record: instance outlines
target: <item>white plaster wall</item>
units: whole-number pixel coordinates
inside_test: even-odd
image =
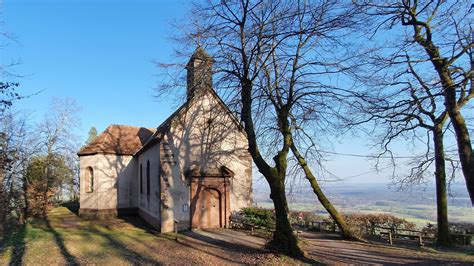
[[[132,156],[124,155],[97,154],[89,156],[80,156],[80,208],[87,209],[114,209],[131,207],[130,189],[130,185],[135,173],[135,163]],[[94,174],[94,185],[93,192],[85,192],[85,175],[87,167],[92,167]]]
[[[159,187],[160,177],[159,179],[160,171],[160,160],[159,145],[154,145],[139,155],[137,159],[137,164],[135,180],[136,200],[137,198],[138,207],[142,213],[144,212],[148,215],[142,217],[155,227],[159,229],[160,225],[156,223],[160,216],[160,192]],[[147,196],[147,161],[150,161],[150,197]],[[142,170],[143,176],[142,180],[143,184],[143,193],[140,193],[140,165],[142,165]],[[150,217],[157,220],[152,220],[148,219],[149,215]]]
[[[173,160],[163,163],[166,156],[162,156],[163,170],[163,194],[165,195],[167,208],[163,209],[162,231],[171,231],[174,218],[181,222],[190,220],[190,210],[183,212],[183,204],[190,206],[189,186],[185,175],[191,166],[199,166],[202,172],[212,172],[224,166],[232,170],[235,174],[231,181],[231,200],[230,205],[231,211],[238,210],[243,207],[252,206],[252,161],[247,149],[247,141],[245,136],[227,114],[225,110],[211,94],[205,94],[195,98],[188,108],[179,118],[174,120],[170,131],[163,140],[164,145],[168,147],[163,149],[163,153],[169,153],[173,154]]]
[[[169,143],[165,141],[164,143],[160,143],[161,150],[162,180],[162,189],[163,193],[161,193],[162,205],[161,216],[162,214],[161,231],[164,232],[170,232],[174,230],[174,222],[175,220],[179,222],[179,230],[186,229],[190,227],[190,210],[189,206],[190,198],[190,189],[185,178],[182,174],[183,172],[177,160],[178,156],[177,150],[174,148],[170,148],[175,145],[168,145]],[[186,211],[182,208],[185,203],[188,207]]]

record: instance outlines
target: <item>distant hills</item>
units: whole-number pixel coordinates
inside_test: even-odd
[[[403,190],[399,190],[386,184],[375,183],[355,184],[332,183],[324,185],[323,190],[335,206],[343,212],[348,213],[360,212],[361,213],[389,213],[419,223],[436,222],[436,206],[435,187],[432,185],[413,187]],[[474,209],[471,205],[466,188],[463,184],[451,184],[449,192],[449,218],[451,222],[465,222],[474,223]],[[322,215],[326,215],[326,213],[309,187],[290,188],[288,195],[288,201],[292,210],[311,211]],[[254,189],[254,200],[257,206],[271,207],[272,203],[269,197],[269,191],[265,186],[261,185]]]

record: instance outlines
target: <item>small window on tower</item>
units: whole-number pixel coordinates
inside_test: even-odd
[[[85,186],[85,190],[88,194],[89,193],[93,192],[94,186],[94,175],[92,167],[87,167],[86,169]]]

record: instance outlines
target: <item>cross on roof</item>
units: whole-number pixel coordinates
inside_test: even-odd
[[[200,47],[201,47],[201,39],[202,35],[201,31],[198,30],[195,34],[191,34],[191,37],[193,37],[197,38],[197,46]]]

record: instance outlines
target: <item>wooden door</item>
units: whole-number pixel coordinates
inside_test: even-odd
[[[220,227],[220,219],[221,221],[220,212],[220,195],[218,191],[213,189],[206,189],[201,192],[201,196],[200,200],[201,204],[201,216],[200,223],[202,228],[213,228]]]

